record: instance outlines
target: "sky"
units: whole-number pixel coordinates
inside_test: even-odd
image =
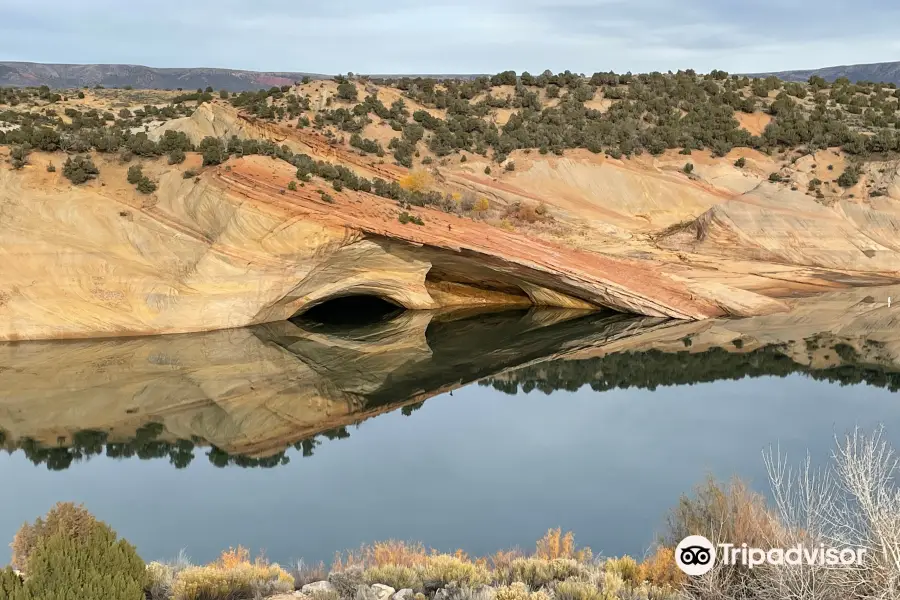
[[[237,69],[326,73],[494,73],[509,69],[539,73],[546,69],[590,73],[597,71],[640,72],[693,68],[703,73],[715,68],[736,72],[759,72],[900,60],[900,37],[896,36],[900,5],[894,0],[703,0],[384,0],[157,0],[133,3],[116,0],[0,0],[0,60],[73,63],[123,63],[162,67],[224,67]]]

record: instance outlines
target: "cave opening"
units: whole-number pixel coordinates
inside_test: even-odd
[[[389,320],[402,313],[405,309],[381,297],[373,295],[347,295],[329,299],[296,316],[291,320],[299,320],[309,323],[330,326],[360,326],[378,323]]]

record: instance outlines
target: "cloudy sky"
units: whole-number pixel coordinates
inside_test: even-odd
[[[331,73],[492,73],[507,69],[536,73],[549,70],[637,72],[689,68],[705,71],[718,67],[732,72],[784,70],[869,62],[900,60],[900,4],[894,0],[485,0],[159,0],[132,2],[113,0],[0,0],[0,60],[81,63],[128,63],[164,67],[215,67]]]

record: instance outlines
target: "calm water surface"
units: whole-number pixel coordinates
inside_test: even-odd
[[[807,331],[774,345],[766,335],[737,334],[739,348],[693,326],[649,319],[533,313],[446,319],[404,315],[374,327],[344,329],[286,323],[250,330],[122,341],[21,344],[0,348],[0,424],[8,451],[0,454],[0,477],[5,489],[0,505],[0,565],[10,558],[5,545],[22,523],[43,514],[57,501],[79,501],[132,542],[146,560],[172,558],[183,548],[194,561],[210,561],[224,548],[241,544],[279,561],[329,559],[335,551],[386,538],[415,539],[435,548],[481,554],[514,546],[530,548],[549,526],[573,530],[577,541],[605,555],[642,555],[661,531],[667,510],[709,473],[722,478],[739,475],[763,492],[768,488],[760,451],[776,442],[799,460],[808,450],[817,462],[827,459],[836,433],[885,423],[888,438],[900,448],[900,401],[893,391],[900,381],[883,342],[855,337],[855,349],[836,338]],[[797,360],[808,349],[815,368]]]

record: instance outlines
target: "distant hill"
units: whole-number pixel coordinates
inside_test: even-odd
[[[838,66],[815,69],[752,74],[751,76],[761,76],[774,75],[786,81],[807,81],[811,75],[817,75],[830,82],[840,77],[847,77],[851,82],[866,81],[900,84],[900,61],[896,62],[891,62],[864,64]]]
[[[137,65],[105,64],[78,65],[72,64],[51,64],[20,62],[0,62],[0,86],[35,86],[46,85],[52,88],[71,88],[87,86],[121,87],[128,86],[145,89],[181,89],[190,90],[210,86],[216,90],[239,91],[261,89],[291,84],[305,76],[320,78],[324,76],[310,73],[294,72],[260,72],[215,68],[155,68]]]

